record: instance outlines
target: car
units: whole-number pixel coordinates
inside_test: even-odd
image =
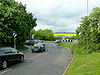
[[[45,42],[43,40],[39,40],[38,43],[41,43],[45,48]]]
[[[56,40],[55,43],[61,43],[63,41],[59,40]]]
[[[37,41],[39,40],[26,40],[25,43],[27,45],[33,45],[39,42]]]
[[[41,52],[45,51],[45,48],[42,43],[36,43],[38,44],[34,44],[34,46],[32,46],[31,50],[32,48],[32,52],[34,52],[41,51]]]
[[[8,64],[13,63],[17,61],[22,62],[24,61],[24,54],[21,52],[20,52],[14,48],[10,47],[2,47],[4,48],[0,48],[0,67],[4,69],[8,67]]]
[[[30,41],[29,43],[30,40],[26,40],[25,43],[25,45],[30,45]]]

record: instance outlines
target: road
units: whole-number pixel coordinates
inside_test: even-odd
[[[46,51],[41,53],[31,53],[31,50],[29,46],[29,50],[28,50],[24,52],[25,56],[25,61],[22,63],[15,64],[9,67],[5,70],[0,70],[0,75],[62,75],[64,71],[66,66],[68,66],[69,63],[72,58],[72,56],[70,50],[67,48],[62,47],[57,45],[53,43],[47,43],[46,46]]]

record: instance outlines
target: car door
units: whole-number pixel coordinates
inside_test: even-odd
[[[13,55],[13,59],[14,61],[19,60],[20,56],[20,55],[16,49],[12,48],[11,49]]]
[[[8,62],[12,62],[14,57],[13,58],[14,55],[11,50],[10,48],[6,48],[8,49],[3,49],[5,50],[4,55],[5,53],[5,58]]]

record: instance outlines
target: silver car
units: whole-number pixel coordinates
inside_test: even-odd
[[[37,52],[37,51],[41,52],[45,51],[45,48],[42,43],[36,43],[38,44],[34,44],[34,46],[32,46],[31,50],[32,48],[32,52]]]

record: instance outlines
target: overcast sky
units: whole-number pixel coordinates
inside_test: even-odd
[[[79,25],[81,18],[82,17],[87,15],[87,0],[16,0],[14,1],[23,2],[21,3],[26,4],[27,10],[29,12],[33,13],[35,18],[37,18],[37,27],[36,25],[35,30],[44,29],[52,29],[54,33],[55,32],[75,32],[75,31]],[[100,7],[100,0],[89,0],[89,12],[91,12],[94,7]]]

